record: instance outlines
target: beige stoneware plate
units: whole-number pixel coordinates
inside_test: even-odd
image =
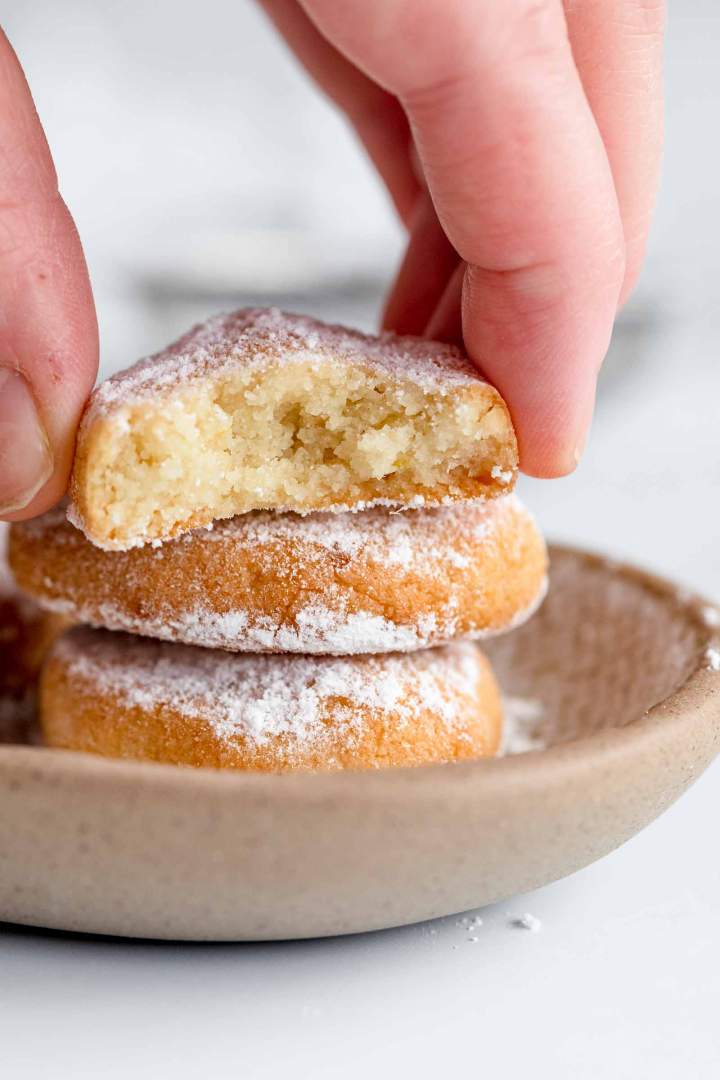
[[[277,939],[339,934],[394,926],[479,906],[565,876],[616,848],[669,806],[713,759],[720,745],[720,615],[716,609],[645,573],[580,552],[554,549],[550,593],[542,610],[526,627],[489,647],[506,692],[542,702],[544,749],[484,762],[388,772],[293,776],[239,775],[119,762],[33,747],[0,747],[0,918],[22,924],[137,937],[207,940]]]

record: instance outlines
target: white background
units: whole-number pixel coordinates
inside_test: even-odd
[[[271,945],[176,946],[106,941],[0,927],[0,1071],[9,1077],[330,1077],[472,1075],[674,1080],[717,1077],[720,1063],[720,872],[716,839],[720,797],[715,767],[662,819],[614,855],[561,883],[482,912],[483,925],[470,932],[456,918],[357,938]],[[384,197],[343,123],[310,87],[249,0],[156,1],[5,0],[5,27],[26,68],[57,163],[63,190],[83,235],[96,289],[106,371],[162,344],[199,315],[237,303],[268,299],[371,326],[402,239]],[[714,0],[681,0],[671,14],[668,48],[668,146],[662,192],[645,276],[615,335],[588,455],[574,478],[552,483],[526,482],[523,491],[550,535],[630,557],[720,600],[720,318],[717,311],[720,75],[720,11]],[[538,934],[514,927],[511,919],[526,910],[542,920]]]

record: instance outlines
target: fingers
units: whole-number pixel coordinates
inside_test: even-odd
[[[376,79],[393,102],[399,97],[410,116],[440,221],[427,201],[413,214],[408,251],[385,312],[385,324],[403,332],[424,332],[456,338],[461,295],[467,348],[508,399],[518,428],[525,470],[547,476],[570,470],[578,457],[592,409],[596,373],[608,342],[615,297],[623,300],[633,286],[641,264],[657,178],[662,136],[660,78],[663,14],[662,0],[609,0],[605,6],[590,0],[564,0],[572,51],[583,85],[571,60],[559,3],[552,0],[493,0],[482,6],[456,0],[441,5],[435,0],[370,0],[365,5],[309,0],[303,4],[323,33],[318,34],[290,0],[267,0],[270,7],[283,8],[303,30],[298,53],[306,57],[321,43],[320,78],[341,106],[353,113],[358,71],[324,38],[324,34],[363,71],[360,113],[378,122],[370,127],[382,150],[373,152],[389,184],[387,160],[398,161],[404,185],[403,217],[417,191],[408,175],[404,126],[395,111],[395,131],[367,94]],[[478,159],[486,156],[487,181],[477,185]],[[487,100],[499,102],[494,123],[487,116]],[[532,195],[524,225],[517,205]],[[469,264],[467,273],[458,267],[454,244]],[[517,177],[524,167],[530,182],[525,192]],[[338,62],[343,73],[341,91],[336,90]],[[506,159],[515,152],[515,169]]]
[[[452,275],[460,259],[441,226],[429,195],[424,192],[419,197],[409,224],[410,235],[405,255],[386,305],[382,321],[383,327],[400,334],[423,335]]]
[[[56,178],[49,151],[25,79],[7,39],[0,33],[0,285],[0,516],[11,520],[43,511],[65,492],[79,416],[95,378],[97,363],[97,330],[91,292],[80,242],[68,211],[58,193]]]
[[[401,219],[408,223],[420,189],[410,158],[411,138],[407,118],[398,101],[361,72],[325,39],[295,0],[261,0],[262,5],[288,44],[320,87],[343,111],[353,125],[367,152],[382,177]]]
[[[624,301],[637,280],[644,254],[660,169],[663,134],[662,81],[662,56],[665,13],[663,0],[606,0],[601,5],[595,0],[564,0],[571,44],[587,98],[602,136],[613,174],[623,225],[626,249],[626,271],[620,300]]]
[[[626,271],[619,302],[624,302],[639,276],[657,186],[662,146],[662,43],[665,13],[663,0],[611,0],[600,6],[593,0],[564,0],[573,55],[609,159],[622,220],[626,251]],[[404,260],[386,307],[385,325],[401,332],[422,333],[447,340],[460,340],[460,307],[464,269],[450,279],[457,262],[430,203],[424,203],[422,215],[416,215]]]
[[[523,469],[535,475],[560,475],[572,469],[583,444],[592,408],[596,376],[607,347],[624,272],[624,239],[610,167],[573,61],[560,0],[488,0],[480,5],[454,0],[366,0],[359,19],[356,5],[325,0],[305,0],[305,7],[325,33],[361,68],[399,98],[408,114],[439,220],[456,250],[468,264],[463,295],[464,338],[469,353],[507,399],[517,428]]]

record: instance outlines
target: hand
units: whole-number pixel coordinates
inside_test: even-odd
[[[348,115],[383,178],[410,234],[406,254],[387,304],[383,323],[396,331],[463,340],[468,353],[507,399],[518,433],[522,469],[533,475],[551,477],[571,472],[582,453],[593,410],[597,375],[607,348],[616,311],[634,285],[642,262],[657,180],[662,140],[661,64],[664,9],[659,0],[383,0],[261,0],[272,19],[317,82]]]
[[[0,284],[0,518],[14,519],[42,512],[60,498],[67,484],[78,420],[96,375],[98,350],[97,329],[91,290],[81,246],[73,221],[59,193],[51,156],[23,73],[8,41],[0,31]]]

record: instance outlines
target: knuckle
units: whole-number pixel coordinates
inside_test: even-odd
[[[464,300],[477,312],[481,312],[483,321],[504,344],[520,347],[529,335],[543,337],[548,326],[572,317],[582,318],[582,311],[596,306],[614,308],[625,276],[625,246],[614,242],[605,253],[596,252],[595,259],[578,257],[571,261],[538,261],[503,269],[489,269],[478,266],[468,266]]]
[[[454,70],[407,89],[402,94],[403,105],[409,114],[420,119],[430,113],[442,112],[462,98],[467,84],[467,77],[459,70]]]
[[[473,265],[468,268],[464,300],[477,312],[481,313],[484,324],[491,329],[505,347],[518,345],[536,330],[541,330],[568,301],[567,283],[557,264],[539,262],[532,265],[518,266],[508,269],[489,269]]]

